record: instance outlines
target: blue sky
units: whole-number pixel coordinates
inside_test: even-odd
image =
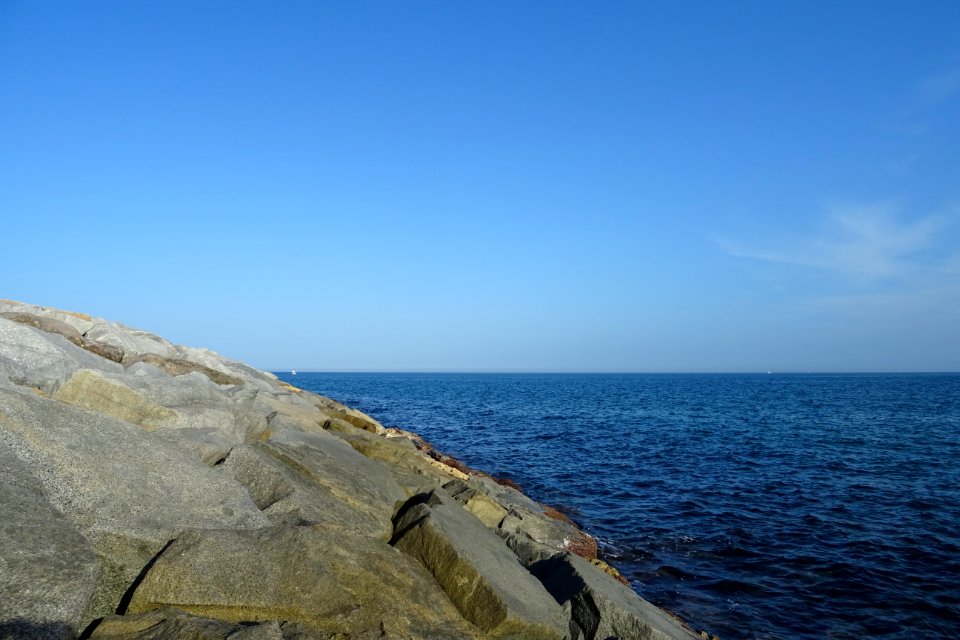
[[[278,3],[0,2],[0,297],[93,313],[271,369],[485,371],[958,371],[960,363],[960,2],[922,2]]]

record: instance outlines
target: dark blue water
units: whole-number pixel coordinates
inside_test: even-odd
[[[591,375],[301,374],[283,379],[365,410],[386,425],[416,431],[441,450],[477,468],[516,480],[532,498],[563,507],[601,542],[602,548],[642,596],[721,638],[881,638],[960,637],[960,375]]]

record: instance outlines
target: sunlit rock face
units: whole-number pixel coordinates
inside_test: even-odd
[[[375,419],[336,401],[283,384],[274,376],[204,349],[178,346],[150,333],[82,314],[0,300],[0,638],[338,638],[514,638],[518,639],[689,638],[692,633],[615,581],[616,575],[574,554],[592,557],[596,548],[592,538],[516,490],[439,453],[411,432],[383,428]]]

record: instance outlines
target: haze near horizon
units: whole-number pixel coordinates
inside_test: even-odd
[[[0,1],[0,200],[5,242],[0,257],[0,297],[99,315],[271,370],[368,371],[720,372],[765,371],[958,371],[960,360],[960,4],[954,2],[612,3],[281,3],[37,3]]]

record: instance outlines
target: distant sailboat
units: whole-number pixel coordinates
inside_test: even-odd
[[[291,370],[291,375],[297,375],[297,374],[296,370]]]

